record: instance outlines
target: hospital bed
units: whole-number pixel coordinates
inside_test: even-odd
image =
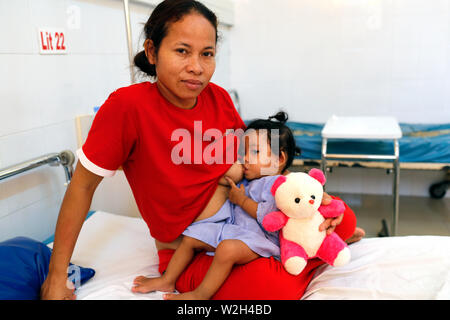
[[[405,236],[401,237],[369,238],[350,245],[352,260],[348,265],[337,268],[324,265],[318,268],[302,299],[450,299],[450,237],[442,236]],[[143,294],[132,293],[130,289],[134,278],[139,275],[151,277],[158,276],[158,257],[155,243],[145,223],[141,218],[116,215],[101,211],[91,211],[88,216],[81,231],[71,259],[72,263],[95,269],[95,276],[75,290],[79,300],[99,299],[162,300],[162,291]],[[68,167],[67,172],[71,172],[71,163],[60,159],[57,154],[43,161],[42,157],[0,171],[0,180],[12,177],[20,172],[24,172],[46,164],[61,164]],[[53,236],[43,242],[52,248]],[[70,173],[66,176],[70,182]]]
[[[287,125],[292,129],[296,141],[302,150],[301,156],[296,158],[293,163],[293,170],[303,170],[309,167],[320,166],[331,171],[333,167],[355,167],[384,169],[389,173],[393,172],[393,215],[390,229],[386,220],[382,219],[382,227],[379,236],[397,235],[399,206],[399,182],[400,170],[438,170],[443,171],[444,180],[433,184],[429,188],[430,196],[438,199],[444,197],[450,183],[450,123],[431,125],[402,123],[394,125],[402,131],[393,141],[393,133],[390,139],[357,139],[327,139],[324,135],[324,125],[307,123],[291,122]],[[382,130],[383,125],[370,131],[370,122],[377,118],[369,119],[367,132],[386,135],[391,129],[386,132]],[[361,117],[355,130],[365,132],[361,127],[365,118]],[[359,119],[351,117],[343,117],[341,123],[350,125],[350,119]],[[330,160],[325,156],[329,153],[338,155],[338,157]],[[387,117],[382,117],[381,123],[386,122],[386,126],[391,119]],[[339,129],[345,132],[352,131],[351,127]],[[328,124],[332,122],[341,118],[329,119]],[[362,155],[355,159],[354,154]]]
[[[399,123],[403,136],[399,139],[400,159],[400,170],[437,170],[443,172],[443,180],[431,185],[429,189],[431,197],[436,198],[444,197],[450,183],[450,123],[438,124],[421,124]],[[295,122],[286,123],[293,131],[296,142],[302,148],[302,154],[294,160],[293,165],[298,168],[303,168],[312,166],[320,167],[321,159],[322,138],[321,134],[324,124],[319,124]],[[343,153],[387,154],[392,152],[392,144],[381,141],[356,141],[352,142],[344,141],[329,142],[329,150],[338,150]],[[333,167],[357,167],[386,169],[389,173],[392,169],[392,163],[380,161],[337,161],[329,160],[326,165],[331,171]]]
[[[352,260],[347,266],[336,268],[324,265],[319,268],[302,299],[450,299],[450,237],[432,236],[409,236],[365,239],[351,245]],[[162,300],[162,291],[145,294],[132,293],[130,289],[134,278],[139,275],[154,277],[158,276],[158,256],[154,241],[144,221],[139,218],[114,215],[106,212],[97,211],[88,218],[83,227],[72,257],[72,263],[90,267],[96,271],[96,275],[77,290],[77,298],[82,300],[97,299]]]

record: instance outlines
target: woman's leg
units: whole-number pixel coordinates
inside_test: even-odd
[[[259,258],[243,265],[238,265],[233,268],[228,278],[212,298],[219,300],[245,300],[249,299],[258,300],[289,300],[298,299],[302,297],[318,266],[324,263],[319,259],[313,259],[309,260],[304,270],[297,276],[291,275],[285,271],[282,263],[272,257],[270,258]],[[209,256],[204,253],[200,253],[195,256],[190,264],[180,276],[176,283],[176,289],[180,292],[186,292],[194,290],[202,281],[212,263],[213,257]],[[346,204],[346,210],[342,222],[334,231],[344,240],[352,236],[355,231],[356,222],[356,218],[352,210]],[[160,260],[160,272],[162,273],[166,268],[168,262],[174,251],[172,250],[162,250],[158,252]]]
[[[184,235],[183,239],[170,260],[165,271],[161,277],[149,278],[142,276],[135,278],[132,289],[133,292],[145,293],[157,290],[159,291],[170,292],[174,291],[176,281],[180,275],[189,264],[194,256],[196,250],[214,251],[214,248],[207,244],[199,240]]]
[[[217,248],[212,262],[204,278],[198,287],[193,291],[181,294],[166,294],[164,299],[192,300],[210,299],[219,289],[226,280],[235,264],[245,264],[256,259],[260,256],[254,252],[243,242],[239,240],[233,240],[231,239],[220,242]]]

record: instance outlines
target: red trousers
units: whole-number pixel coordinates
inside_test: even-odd
[[[316,268],[325,263],[318,259],[313,259],[309,260],[303,272],[298,276],[294,276],[286,272],[281,262],[272,257],[266,258],[261,257],[245,265],[236,265],[225,282],[213,297],[213,299],[218,300],[296,300],[301,298],[313,276]],[[208,270],[213,258],[203,252],[196,255],[190,264],[181,275],[176,282],[176,289],[180,292],[186,292],[194,290],[200,283]],[[356,218],[354,212],[346,205],[346,210],[342,222],[336,227],[335,231],[341,238],[345,240],[352,236],[356,227]],[[166,249],[158,251],[159,257],[159,272],[163,273],[167,266],[175,250]]]

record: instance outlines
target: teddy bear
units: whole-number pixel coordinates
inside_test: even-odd
[[[311,169],[308,173],[296,172],[277,178],[271,188],[271,192],[275,199],[276,206],[279,211],[271,212],[264,217],[262,224],[267,231],[272,232],[280,230],[279,235],[281,255],[281,261],[287,272],[293,275],[297,275],[301,273],[306,265],[308,259],[318,258],[333,266],[342,266],[348,263],[351,257],[350,251],[346,243],[334,232],[327,236],[325,231],[319,231],[319,227],[325,219],[339,216],[346,210],[343,201],[333,199],[329,205],[321,205],[323,194],[323,186],[326,180],[324,173],[318,169]]]

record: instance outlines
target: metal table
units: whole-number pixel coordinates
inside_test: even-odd
[[[327,166],[326,162],[328,159],[339,160],[378,160],[391,161],[393,165],[393,210],[392,229],[393,235],[397,235],[399,208],[399,179],[400,175],[399,160],[399,145],[398,141],[403,135],[396,119],[392,117],[342,117],[332,116],[326,123],[321,133],[322,137],[321,168],[325,175],[327,174]],[[347,141],[388,140],[392,140],[393,144],[393,154],[352,154],[330,153],[327,152],[329,140],[337,139]],[[389,232],[386,221],[383,220],[383,229],[379,235],[382,236],[388,236]]]

